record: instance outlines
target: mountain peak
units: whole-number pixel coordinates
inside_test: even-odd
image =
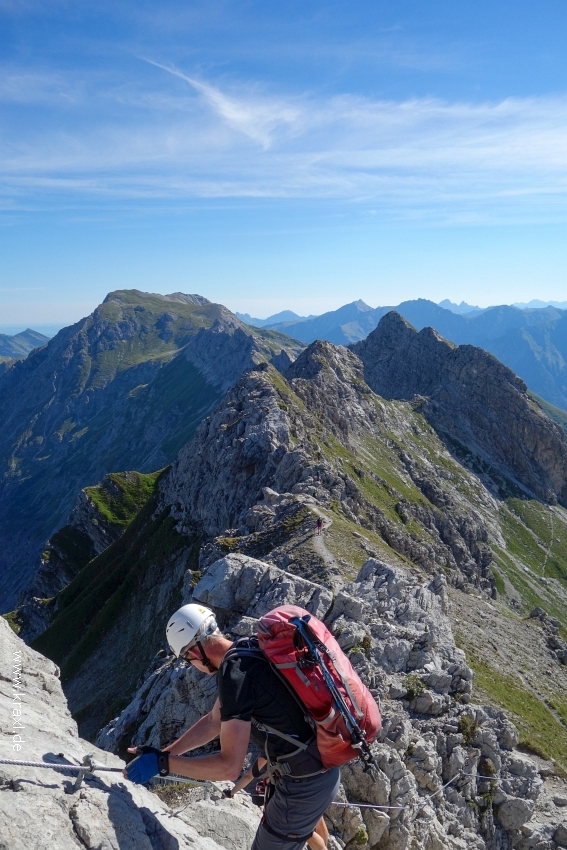
[[[130,290],[117,290],[109,293],[102,303],[107,303],[113,301],[125,301],[129,303],[133,300],[142,299],[153,299],[165,302],[185,304],[193,304],[199,306],[204,306],[214,303],[199,294],[186,294],[179,292],[164,295],[157,293],[149,293],[134,289]]]
[[[391,312],[383,317],[378,326],[367,338],[351,347],[364,363],[364,378],[373,391],[388,399],[411,400],[420,396],[422,411],[433,427],[453,445],[466,445],[483,463],[487,462],[509,481],[547,501],[567,504],[567,437],[560,427],[551,421],[528,397],[525,383],[487,351],[470,345],[455,346],[429,327],[418,332],[397,313]]]

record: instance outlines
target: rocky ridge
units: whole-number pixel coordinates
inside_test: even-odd
[[[567,504],[567,436],[561,427],[551,421],[528,395],[525,383],[487,352],[469,345],[454,346],[429,327],[418,332],[396,312],[389,312],[367,338],[352,347],[364,363],[364,378],[373,391],[385,398],[416,400],[427,419],[462,454],[475,457],[478,464],[496,479],[503,478],[503,491],[512,489],[514,485],[547,502]]]
[[[205,569],[231,551],[262,559],[285,570],[337,590],[354,576],[369,555],[393,566],[415,566],[432,577],[441,572],[455,592],[476,591],[496,599],[504,614],[518,619],[537,604],[564,623],[566,591],[562,574],[567,522],[562,508],[496,498],[475,474],[461,465],[447,449],[423,416],[408,403],[377,398],[362,378],[363,364],[353,352],[325,343],[316,343],[303,353],[283,377],[276,369],[262,364],[245,374],[201,427],[161,483],[156,501],[119,542],[108,548],[60,594],[57,616],[33,645],[60,664],[72,711],[80,720],[82,734],[93,735],[134,688],[164,639],[158,622]],[[561,699],[559,692],[541,696],[549,747],[564,731],[544,706],[546,701]],[[544,538],[546,512],[553,512],[553,540]],[[317,515],[325,518],[325,536],[313,536]],[[127,671],[115,661],[123,656],[131,659]],[[92,616],[100,608],[105,617]]]
[[[328,819],[340,846],[393,850],[409,848],[464,850],[553,848],[561,846],[564,812],[545,791],[543,773],[529,757],[517,751],[518,732],[501,711],[471,704],[473,674],[454,642],[447,615],[447,585],[442,575],[428,581],[420,574],[369,558],[355,579],[332,597],[326,588],[243,555],[233,554],[213,563],[185,598],[207,604],[216,611],[223,629],[235,637],[255,633],[259,616],[278,604],[299,604],[326,621],[353,664],[381,704],[383,728],[373,750],[378,768],[372,779],[355,763],[343,767],[340,800],[349,804],[346,808],[330,807]],[[164,746],[211,707],[215,694],[214,683],[183,662],[170,658],[159,664],[138,690],[129,706],[98,735],[97,745],[116,752],[130,742]],[[356,803],[375,805],[383,809],[359,808]]]
[[[12,850],[76,850],[81,847],[90,850],[210,850],[238,850],[250,843],[258,822],[257,809],[244,801],[231,801],[228,811],[218,792],[182,811],[171,808],[145,788],[128,783],[119,772],[98,772],[86,775],[79,791],[71,791],[78,773],[0,763],[0,847]],[[96,764],[117,768],[123,767],[123,761],[78,737],[76,725],[69,713],[54,664],[25,645],[0,617],[0,648],[7,667],[0,675],[0,704],[4,718],[14,718],[14,674],[18,679],[20,733],[4,724],[1,758],[59,764],[79,765],[87,753],[92,753]],[[21,740],[20,751],[13,748],[14,740]]]
[[[111,292],[93,314],[58,333],[56,337],[0,374],[0,408],[3,426],[0,435],[0,566],[0,597],[3,611],[13,608],[20,591],[28,587],[44,542],[60,527],[71,510],[75,493],[111,472],[130,468],[149,473],[167,465],[193,434],[201,419],[217,404],[227,386],[257,362],[269,360],[285,351],[284,359],[291,360],[303,346],[283,335],[246,326],[221,305],[213,304],[199,296],[156,296],[135,290]]]
[[[317,496],[322,504],[340,503],[341,511],[352,521],[378,533],[392,549],[431,570],[436,563],[453,569],[457,583],[464,573],[482,584],[490,585],[488,534],[483,517],[460,498],[453,487],[449,496],[444,472],[433,460],[414,457],[385,435],[406,430],[395,409],[380,402],[363,381],[361,361],[347,350],[324,343],[313,343],[286,372],[286,383],[264,366],[244,377],[227,395],[222,405],[201,426],[193,443],[183,449],[161,489],[161,504],[171,506],[171,516],[177,520],[179,532],[195,522],[210,536],[224,534],[226,529],[234,529],[234,537],[246,537],[262,528],[262,516],[269,521],[277,512],[272,505],[262,506],[262,488],[268,487],[279,493]],[[395,519],[366,494],[365,473],[356,463],[360,452],[383,451],[382,442],[394,443],[392,454],[415,495],[423,496],[414,504],[380,478],[381,458],[375,454],[370,488],[376,488],[394,510]],[[404,517],[427,528],[429,543],[416,539],[404,530]],[[493,507],[484,495],[486,507]]]

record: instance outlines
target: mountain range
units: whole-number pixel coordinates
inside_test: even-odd
[[[304,346],[279,333],[247,327],[225,308],[197,295],[153,295],[132,290],[112,292],[89,317],[61,331],[42,348],[34,349],[26,359],[16,360],[0,377],[0,409],[3,423],[0,438],[0,591],[3,609],[14,606],[18,592],[30,583],[45,541],[67,516],[80,489],[101,479],[106,473],[131,469],[150,473],[170,463],[204,417],[240,375],[256,363],[282,356],[287,364]]]
[[[349,345],[363,339],[375,328],[382,317],[391,310],[396,310],[418,330],[431,326],[445,338],[457,344],[471,344],[489,351],[521,377],[534,394],[563,411],[567,410],[567,312],[554,307],[527,309],[506,305],[463,313],[448,309],[425,299],[404,302],[394,307],[372,308],[360,300],[314,318],[279,322],[268,325],[270,329],[283,332],[307,344],[321,338],[340,345]],[[559,421],[567,422],[562,414],[548,410]]]
[[[558,631],[567,625],[567,437],[528,395],[524,383],[492,356],[474,346],[453,346],[431,330],[416,331],[398,314],[390,312],[354,351],[322,341],[312,343],[282,372],[263,361],[243,374],[203,421],[170,468],[144,483],[146,501],[120,531],[114,521],[113,541],[79,569],[53,599],[35,599],[11,615],[11,623],[26,632],[30,607],[43,608],[43,621],[32,645],[60,665],[64,687],[83,734],[91,738],[107,722],[122,730],[115,740],[125,741],[146,718],[141,708],[163,659],[163,618],[194,588],[211,567],[227,556],[258,560],[294,576],[339,591],[368,558],[447,582],[453,602],[453,627],[479,675],[484,699],[513,711],[524,744],[567,765],[566,719],[567,643],[555,632],[540,638],[526,617],[536,608],[554,621]],[[100,540],[101,506],[112,515],[130,516],[119,505],[140,482],[115,478],[110,501],[108,481],[81,497],[66,527]],[[60,558],[75,539],[67,531],[47,547]],[[214,605],[231,624],[228,587]],[[238,599],[256,590],[244,573],[235,591]],[[475,610],[489,634],[465,626]],[[325,518],[325,537],[314,534],[316,516]],[[497,652],[491,632],[501,635]],[[175,734],[169,725],[160,734]]]
[[[269,327],[272,325],[282,322],[290,322],[303,321],[317,317],[311,315],[307,317],[302,317],[290,310],[285,310],[264,319],[255,318],[246,313],[242,313],[236,312],[236,315],[239,319],[247,324],[257,327]]]
[[[173,739],[215,690],[166,653],[163,624],[172,610],[192,598],[213,606],[224,631],[251,635],[262,610],[294,599],[324,617],[381,703],[385,720],[380,762],[391,786],[402,776],[408,799],[440,791],[455,765],[482,758],[482,772],[507,770],[503,791],[456,785],[434,803],[439,815],[399,832],[394,821],[363,821],[343,844],[368,850],[459,848],[454,829],[466,827],[470,847],[493,850],[533,836],[550,846],[561,818],[547,796],[526,832],[519,832],[535,810],[537,771],[526,752],[559,773],[567,768],[567,436],[528,392],[525,382],[483,347],[446,340],[430,323],[422,329],[398,311],[387,310],[374,328],[349,347],[319,339],[307,345],[271,329],[249,327],[223,307],[196,295],[158,296],[131,290],[111,293],[95,312],[0,374],[2,484],[0,489],[4,609],[21,601],[6,617],[11,626],[60,667],[65,694],[83,736],[119,753],[132,741],[160,746]],[[457,328],[488,315],[497,333],[509,316],[487,311],[473,318],[449,312]],[[430,302],[408,302],[407,312],[435,315],[448,312]],[[363,320],[372,309],[355,302],[355,314]],[[324,519],[325,533],[316,535],[316,518]]]

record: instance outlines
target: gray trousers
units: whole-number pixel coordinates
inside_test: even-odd
[[[311,835],[319,820],[336,796],[340,782],[340,768],[332,768],[317,776],[295,780],[288,777],[282,777],[277,781],[274,792],[266,808],[265,817],[270,827],[277,832],[286,835],[292,833],[300,836]],[[279,838],[260,825],[253,843],[251,850],[301,850],[305,845],[305,841],[301,841]]]

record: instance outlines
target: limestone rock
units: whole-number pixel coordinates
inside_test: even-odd
[[[384,726],[372,748],[377,767],[372,777],[356,761],[342,767],[342,788],[338,800],[350,805],[329,807],[327,816],[339,840],[348,848],[367,847],[376,850],[469,850],[490,850],[507,847],[529,820],[543,785],[536,766],[529,758],[513,749],[518,733],[500,710],[464,704],[452,696],[470,693],[472,674],[455,643],[436,586],[420,574],[370,559],[363,566],[355,580],[338,593],[326,623],[341,638],[354,666],[380,702]],[[111,750],[128,740],[164,746],[209,708],[215,695],[214,682],[182,663],[169,660],[152,673],[125,711],[100,734],[96,743]],[[214,607],[235,634],[252,632],[259,616],[275,603],[295,602],[323,612],[329,600],[317,586],[256,560],[232,554],[210,565],[194,590],[194,595]],[[428,674],[430,684],[412,701],[387,698],[397,686],[404,695]],[[419,701],[428,693],[443,708],[437,715]],[[497,784],[483,778],[485,770],[498,777]],[[550,826],[541,834],[550,841]],[[379,808],[369,810],[356,804],[368,804]]]
[[[294,604],[307,609],[316,616],[322,619],[330,608],[332,601],[332,593],[318,585],[274,567],[268,567],[260,561],[240,554],[230,554],[212,565],[196,586],[193,593],[193,599],[215,609],[220,609],[231,614],[245,614],[249,617],[258,618],[271,609],[281,605]]]
[[[73,850],[80,846],[95,850],[189,850],[217,850],[221,845],[210,837],[202,837],[194,826],[174,816],[171,810],[145,788],[133,785],[123,778],[121,773],[99,772],[85,778],[82,789],[74,793],[66,793],[74,783],[77,773],[22,766],[0,765],[0,845],[11,850]],[[121,769],[123,761],[78,738],[76,725],[69,713],[54,664],[26,646],[12,631],[6,622],[0,618],[0,653],[8,662],[1,674],[0,707],[5,718],[13,715],[13,680],[8,677],[7,670],[21,670],[21,709],[20,750],[14,750],[14,729],[5,726],[3,757],[59,764],[79,764],[86,753],[92,752],[96,763]]]
[[[183,809],[179,814],[179,818],[197,830],[199,835],[213,838],[215,842],[227,850],[242,850],[251,846],[261,818],[261,809],[250,802],[249,798],[243,795],[238,795],[232,800],[218,798],[198,801]]]
[[[516,830],[526,822],[531,816],[533,808],[533,804],[528,800],[512,797],[503,802],[498,808],[497,813],[498,820],[506,830]]]

